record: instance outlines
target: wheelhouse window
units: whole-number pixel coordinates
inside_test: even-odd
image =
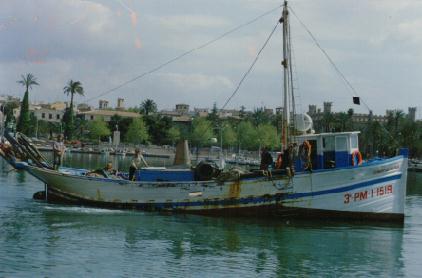
[[[332,136],[328,137],[324,137],[323,140],[323,147],[324,151],[334,151],[335,149],[335,138]]]
[[[357,149],[358,147],[358,136],[356,134],[352,134],[350,138],[351,138],[351,148],[353,149]]]
[[[347,143],[347,137],[345,136],[339,136],[335,137],[335,148],[336,152],[342,151],[346,151],[348,150]]]

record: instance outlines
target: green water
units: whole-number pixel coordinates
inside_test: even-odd
[[[32,199],[32,194],[43,189],[43,185],[28,174],[13,171],[0,159],[0,277],[277,277],[315,276],[320,277],[401,277],[420,277],[422,269],[422,175],[413,173],[409,175],[408,195],[406,201],[406,216],[404,225],[385,225],[366,223],[328,222],[316,219],[312,221],[281,221],[277,220],[216,218],[186,215],[167,215],[129,211],[121,211],[47,204]],[[66,163],[74,167],[99,167],[110,159],[102,156],[73,155],[66,158]],[[130,159],[121,159],[117,161],[123,169]],[[161,160],[152,161],[156,165],[167,163]]]

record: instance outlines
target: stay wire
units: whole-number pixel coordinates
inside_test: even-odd
[[[251,20],[239,25],[235,27],[215,38],[206,42],[179,55],[161,64],[156,67],[137,76],[122,83],[117,86],[110,89],[94,97],[87,99],[86,102],[102,97],[115,91],[135,81],[155,72],[172,63],[194,52],[204,48],[214,43],[230,34],[235,32],[240,29],[251,24],[268,15],[281,8],[283,6],[280,5],[267,11],[254,18]]]
[[[359,95],[355,89],[345,76],[336,65],[334,62],[328,54],[322,47],[319,43],[318,41],[306,25],[299,18],[291,7],[289,7],[289,9],[301,25],[306,31],[317,46],[325,56],[329,62],[342,79],[345,83],[351,90],[351,91],[355,94],[351,96],[356,96],[360,97]],[[383,129],[398,146],[398,142],[388,130],[382,125],[381,125]],[[361,98],[362,103],[363,103],[370,113],[372,113],[372,111],[365,101]]]
[[[355,94],[351,96],[358,96],[359,98],[359,95],[355,89],[345,76],[336,65],[329,55],[328,54],[322,47],[319,43],[318,41],[306,25],[299,18],[291,7],[289,7],[289,9],[293,14],[298,21],[306,31],[317,46],[325,56],[334,69],[349,88],[349,89]],[[363,99],[362,100],[363,103],[370,112],[371,110]]]
[[[252,63],[239,82],[236,88],[232,94],[226,101],[224,105],[223,105],[221,109],[224,109],[239,90],[242,84],[248,75],[252,70],[259,58],[262,52],[267,45],[269,41],[273,35],[275,31],[278,26],[279,22],[278,21],[267,38],[264,43],[260,50],[258,52],[255,58]]]

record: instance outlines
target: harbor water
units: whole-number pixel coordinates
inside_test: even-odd
[[[33,193],[43,190],[45,185],[26,173],[14,171],[0,159],[0,277],[278,277],[316,276],[321,277],[420,277],[422,269],[420,261],[422,256],[422,173],[409,173],[404,225],[372,223],[327,221],[318,219],[303,221],[270,219],[209,217],[188,215],[150,213],[133,211],[111,210],[50,204],[32,199]],[[117,158],[98,155],[73,154],[66,157],[66,166],[96,168],[111,160],[122,169],[128,166],[130,158]],[[168,161],[150,158],[149,163],[158,166],[168,165]]]

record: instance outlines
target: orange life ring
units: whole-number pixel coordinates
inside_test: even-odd
[[[356,163],[359,167],[361,165],[363,161],[361,153],[357,150],[352,153],[352,166],[356,166]]]

